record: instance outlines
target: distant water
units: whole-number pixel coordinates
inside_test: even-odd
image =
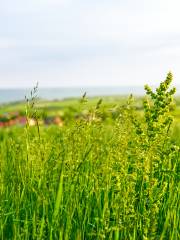
[[[133,87],[95,87],[69,88],[40,88],[38,91],[38,97],[44,99],[50,100],[70,98],[76,97],[80,97],[86,92],[89,97],[97,96],[101,96],[122,95],[128,95],[132,93],[132,94],[137,95],[144,95],[144,87],[135,87],[131,86]],[[25,99],[25,96],[29,96],[30,94],[31,89],[0,89],[0,103],[6,103],[11,102],[20,101]],[[180,91],[178,91],[179,96],[180,95]]]

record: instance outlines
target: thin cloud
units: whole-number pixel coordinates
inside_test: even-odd
[[[180,2],[177,0],[153,0],[121,1],[115,0],[111,1],[91,0],[93,1],[81,0],[74,1],[70,0],[36,0],[28,1],[18,0],[12,1],[8,0],[4,1],[0,0],[0,75],[0,86],[31,86],[31,81],[35,80],[40,82],[40,86],[81,85],[107,85],[111,84],[116,85],[131,84],[141,85],[147,82],[153,83],[153,79],[162,78],[170,68],[174,71],[176,82],[180,76],[179,64],[180,52],[180,27],[179,22],[180,18],[179,14]]]

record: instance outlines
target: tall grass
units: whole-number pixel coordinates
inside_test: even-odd
[[[71,126],[66,126],[62,128],[52,127],[47,128],[39,127],[37,117],[37,127],[30,128],[27,121],[26,129],[7,129],[0,132],[0,239],[4,240],[11,239],[19,240],[24,239],[112,239],[116,240],[121,239],[143,240],[148,239],[170,239],[174,240],[180,239],[179,224],[179,158],[179,147],[175,145],[170,137],[172,119],[169,110],[175,89],[168,90],[173,76],[169,73],[166,79],[154,93],[147,85],[145,89],[147,93],[144,102],[144,115],[139,117],[133,106],[133,100],[131,96],[126,105],[119,107],[119,113],[113,121],[101,121],[101,100],[94,108],[89,110],[89,118],[76,120]],[[27,119],[32,112],[31,102],[28,102]],[[82,102],[85,103],[85,95]]]

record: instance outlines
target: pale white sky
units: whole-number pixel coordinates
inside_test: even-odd
[[[154,85],[165,78],[167,72],[170,70],[174,73],[174,84],[180,84],[180,0],[4,0],[0,0],[0,88],[7,87],[33,87],[38,80],[40,87],[67,86],[97,86],[120,85],[143,85],[147,83]]]

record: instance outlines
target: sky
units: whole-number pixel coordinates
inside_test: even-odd
[[[180,84],[180,0],[174,0],[59,0],[0,0],[0,88],[21,88],[32,87],[38,82],[40,87],[85,86],[140,86],[145,84],[156,85],[165,78],[168,71],[172,71],[174,75],[174,85]]]

